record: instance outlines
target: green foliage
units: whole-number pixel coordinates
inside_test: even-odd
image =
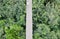
[[[20,33],[22,33],[23,36],[23,27],[19,26],[15,24],[12,25],[11,24],[9,28],[5,27],[6,37],[6,39],[21,39],[22,37]],[[20,34],[20,35],[19,36],[19,34]],[[24,38],[23,37],[23,39],[24,39]]]
[[[60,0],[33,0],[33,7],[32,5],[33,13],[33,31],[34,29],[33,34],[33,39],[60,39],[60,20],[59,22],[60,18],[60,1],[59,3]]]
[[[25,39],[25,22],[26,12],[25,8],[26,10],[26,0],[0,0],[0,39]]]

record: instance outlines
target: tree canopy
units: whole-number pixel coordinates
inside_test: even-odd
[[[25,21],[26,14],[26,10],[25,12],[26,6],[26,2],[25,1],[27,0],[0,0],[0,39],[25,39],[25,23],[26,19]]]
[[[60,39],[60,0],[33,0],[33,6],[32,4],[33,14],[33,39]]]

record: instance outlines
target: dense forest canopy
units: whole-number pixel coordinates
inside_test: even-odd
[[[25,23],[26,11],[25,12],[26,6],[26,0],[0,0],[0,39],[25,39]]]
[[[60,0],[32,0],[33,2],[32,6],[33,12],[33,39],[60,39]]]

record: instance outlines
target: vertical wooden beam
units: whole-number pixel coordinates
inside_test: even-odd
[[[32,39],[32,0],[26,0],[26,5],[27,3],[26,8],[26,39]]]

